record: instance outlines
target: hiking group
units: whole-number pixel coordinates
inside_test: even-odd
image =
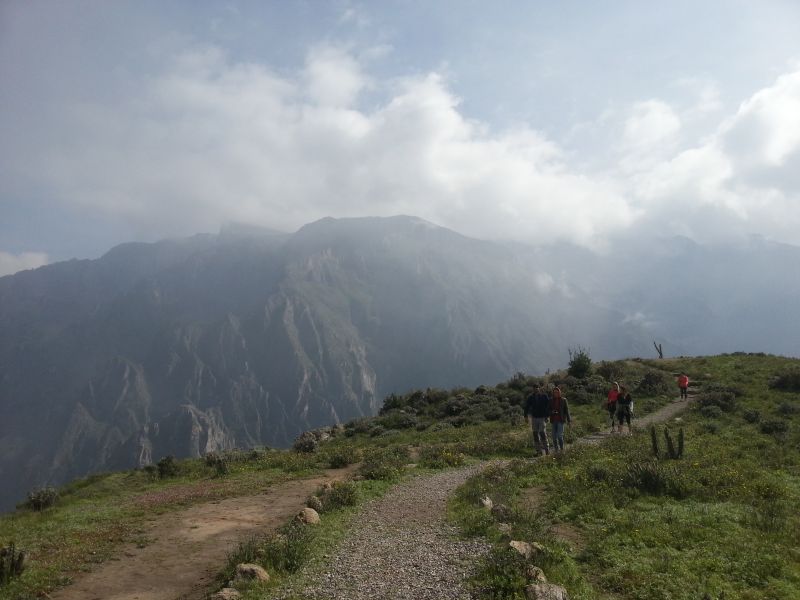
[[[571,425],[571,418],[567,400],[558,386],[554,387],[550,394],[543,385],[539,385],[527,398],[524,413],[526,422],[532,426],[534,448],[537,456],[549,455],[550,447],[547,435],[547,424],[550,423],[552,431],[552,448],[555,453],[564,452],[564,424]],[[628,434],[632,433],[631,422],[633,415],[633,399],[626,386],[614,381],[603,406],[609,414],[611,432],[622,433],[624,424],[628,425]],[[681,372],[677,379],[681,400],[688,399],[689,377]]]

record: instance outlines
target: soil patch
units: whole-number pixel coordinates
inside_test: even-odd
[[[192,600],[204,598],[216,575],[226,560],[228,552],[245,539],[275,529],[303,507],[306,499],[322,483],[345,479],[354,471],[355,465],[343,469],[325,471],[323,476],[275,484],[259,494],[203,503],[187,509],[158,516],[148,525],[142,537],[152,542],[143,548],[130,543],[119,549],[120,560],[104,563],[91,572],[77,576],[73,584],[49,595],[54,600]]]

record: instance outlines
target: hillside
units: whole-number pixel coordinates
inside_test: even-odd
[[[287,447],[300,431],[374,414],[385,394],[430,386],[474,385],[501,380],[520,370],[542,372],[563,363],[568,345],[584,342],[599,356],[621,356],[650,343],[636,324],[625,325],[623,314],[601,307],[582,294],[538,287],[531,265],[502,245],[471,239],[409,216],[384,219],[323,219],[290,235],[254,229],[230,228],[219,234],[148,244],[125,244],[94,261],[68,261],[0,279],[0,479],[0,509],[8,509],[35,486],[61,483],[89,473],[153,464],[163,456],[198,457],[207,452],[259,446]]]
[[[550,583],[566,586],[571,598],[707,598],[790,599],[800,593],[800,558],[796,553],[800,521],[792,509],[800,499],[800,361],[772,356],[737,354],[709,357],[595,363],[593,376],[578,380],[559,372],[543,377],[518,376],[501,385],[449,390],[431,389],[387,397],[380,415],[302,437],[296,451],[258,450],[180,462],[175,466],[111,474],[78,481],[63,489],[58,503],[40,513],[24,509],[0,519],[0,539],[13,539],[29,552],[28,569],[8,586],[0,587],[0,598],[32,598],[81,576],[80,572],[116,557],[124,567],[126,543],[134,543],[144,553],[157,544],[161,531],[145,527],[145,520],[162,513],[173,524],[188,507],[202,507],[225,498],[245,498],[286,480],[300,481],[325,469],[359,462],[357,476],[325,499],[320,528],[284,529],[289,538],[265,534],[261,541],[244,541],[218,579],[217,587],[231,577],[233,564],[246,558],[265,564],[273,577],[268,585],[242,587],[247,599],[286,597],[286,589],[299,598],[331,569],[338,547],[347,547],[349,536],[368,532],[374,498],[396,499],[415,479],[474,468],[478,461],[501,459],[495,466],[476,472],[450,497],[449,518],[467,537],[477,537],[485,551],[475,553],[470,579],[462,581],[475,597],[522,598],[526,572],[532,564],[544,570]],[[649,432],[644,428],[632,436],[599,436],[607,421],[599,405],[612,378],[632,388],[639,418],[672,404],[685,410],[687,403],[676,403],[673,374],[686,371],[693,382],[694,398],[687,412],[667,424],[675,439],[685,433],[685,449],[679,459],[669,459],[659,426],[661,455],[654,457]],[[561,384],[571,402],[574,424],[567,437],[574,442],[591,435],[598,443],[574,445],[563,457],[538,461],[515,460],[531,456],[529,430],[521,423],[521,403],[532,384]],[[540,543],[542,550],[525,560],[507,548],[509,539]],[[506,510],[487,512],[478,501],[486,493]],[[424,504],[429,485],[420,485],[414,493]],[[297,562],[284,561],[288,550]],[[367,535],[387,535],[383,529]]]

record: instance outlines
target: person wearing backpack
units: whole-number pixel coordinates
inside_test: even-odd
[[[571,424],[571,419],[567,399],[563,396],[560,388],[556,386],[553,390],[549,406],[549,416],[552,428],[554,452],[564,452],[564,423]]]
[[[549,449],[546,431],[546,425],[548,420],[550,399],[540,384],[533,393],[529,395],[526,401],[525,414],[526,423],[529,423],[529,418],[532,426],[534,447],[537,456],[545,455],[549,454]]]
[[[688,394],[689,378],[685,373],[681,373],[677,380],[678,386],[680,390],[680,396],[681,400],[688,399]]]
[[[627,390],[626,386],[620,386],[620,391],[617,400],[617,409],[618,429],[621,434],[622,430],[623,422],[626,422],[628,426],[629,434],[632,433],[631,423],[631,419],[633,415],[633,400],[631,395]]]
[[[609,414],[611,429],[612,434],[615,430],[615,426],[617,406],[617,400],[620,390],[619,382],[613,382],[612,388],[610,389],[608,393],[605,407]]]

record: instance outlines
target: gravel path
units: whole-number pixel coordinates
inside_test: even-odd
[[[349,600],[372,599],[413,600],[467,599],[472,597],[465,585],[480,557],[488,553],[491,544],[479,539],[467,540],[458,539],[456,529],[445,522],[447,500],[454,490],[489,463],[476,465],[415,478],[394,488],[383,497],[370,502],[364,507],[346,540],[327,563],[324,571],[313,575],[313,579],[301,589],[283,591],[277,598],[303,598]]]

